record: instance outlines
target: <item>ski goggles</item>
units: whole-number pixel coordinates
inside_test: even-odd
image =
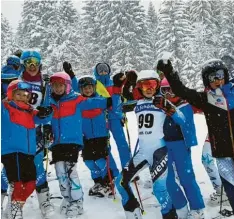
[[[38,66],[41,64],[39,59],[34,57],[30,58],[29,58],[23,61],[24,66],[26,67],[30,67],[31,65]]]
[[[84,87],[88,85],[95,85],[96,83],[96,81],[91,77],[86,77],[79,79],[78,86],[80,87]]]
[[[24,82],[19,82],[16,84],[15,85],[13,89],[14,90],[24,90],[30,93],[32,92],[32,85],[28,83]]]
[[[147,91],[148,89],[152,89],[156,90],[159,86],[159,81],[158,81],[154,79],[150,79],[152,80],[148,80],[140,81],[138,87],[139,85],[139,88],[143,91]]]
[[[108,65],[103,63],[104,64],[98,64],[96,68],[97,73],[100,75],[102,75],[104,71],[105,72],[109,74],[110,72]]]
[[[65,85],[70,84],[72,83],[70,81],[60,77],[53,77],[53,75],[50,79],[50,82],[51,84],[56,83],[60,83]]]
[[[170,95],[174,94],[172,91],[171,87],[160,87],[160,93],[163,95],[170,94]]]
[[[215,72],[213,72],[208,75],[208,79],[210,83],[217,81],[215,80],[220,80],[224,79],[225,75],[224,71],[221,69],[219,70],[218,70]]]

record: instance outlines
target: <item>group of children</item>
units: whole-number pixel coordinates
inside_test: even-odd
[[[98,63],[93,70],[93,75],[86,75],[76,79],[70,63],[64,61],[63,66],[64,72],[57,72],[50,77],[43,77],[41,70],[41,58],[39,53],[35,51],[23,51],[20,57],[12,56],[15,62],[8,63],[10,70],[6,71],[6,77],[2,77],[2,85],[10,83],[2,94],[2,98],[6,96],[2,102],[2,123],[4,127],[2,134],[2,162],[4,166],[2,173],[2,183],[5,182],[6,187],[2,187],[2,202],[9,182],[9,188],[7,212],[9,219],[23,219],[22,209],[25,201],[36,188],[40,208],[43,217],[48,218],[54,211],[54,207],[50,200],[49,189],[43,164],[44,150],[47,140],[53,138],[53,143],[48,147],[52,154],[52,164],[54,164],[61,194],[63,198],[60,211],[68,218],[73,218],[83,213],[83,191],[78,177],[77,166],[78,154],[82,151],[83,160],[90,170],[94,185],[89,191],[90,196],[102,197],[115,195],[114,188],[115,184],[122,198],[122,203],[127,219],[138,219],[142,218],[141,208],[131,188],[130,184],[144,167],[149,167],[153,184],[153,193],[160,204],[163,219],[171,219],[175,218],[184,219],[205,218],[204,211],[205,205],[198,185],[195,178],[191,158],[191,147],[197,145],[196,133],[191,103],[205,113],[209,132],[213,155],[220,158],[218,162],[219,172],[229,201],[233,209],[234,180],[233,153],[234,149],[233,132],[234,89],[232,84],[228,82],[228,71],[221,61],[215,60],[204,66],[202,74],[206,92],[198,93],[183,86],[173,69],[169,60],[167,64],[160,60],[157,67],[161,74],[157,74],[154,70],[144,70],[138,73],[131,71],[115,74],[112,81],[110,75],[111,71],[109,65],[105,63]],[[136,102],[134,109],[138,123],[139,149],[133,156],[126,140],[123,128],[126,119],[122,111],[122,97]],[[111,153],[110,131],[116,142],[121,162],[122,170],[120,174]],[[173,165],[175,165],[184,194],[175,180]],[[219,113],[227,119],[223,122],[214,118],[214,112]],[[224,169],[228,164],[229,174],[225,173]],[[225,128],[225,133],[217,128],[221,126]],[[215,97],[221,99],[218,103],[214,101]],[[220,147],[221,143],[227,145],[224,149]],[[218,88],[222,93],[215,94]]]

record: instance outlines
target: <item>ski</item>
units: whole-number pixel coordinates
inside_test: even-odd
[[[230,217],[234,215],[234,212],[227,209],[224,209],[220,212],[218,213],[221,214],[215,217],[210,218],[212,219],[219,219],[226,218]]]

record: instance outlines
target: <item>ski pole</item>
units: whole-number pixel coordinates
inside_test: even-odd
[[[144,208],[140,194],[138,186],[135,179],[133,180],[137,193],[138,197],[140,202],[142,214],[144,214],[145,210],[144,212]],[[126,128],[128,139],[130,153],[131,155],[131,149],[130,140],[130,136],[128,126],[128,121],[126,118],[125,122]],[[137,145],[139,140],[138,138]],[[125,116],[127,119],[126,115],[125,113]]]
[[[108,177],[109,179],[112,192],[113,193],[114,201],[116,200],[115,193],[115,189],[114,188],[112,176],[111,175],[110,166],[109,162],[110,164],[109,154],[107,157],[107,167]]]
[[[46,148],[46,174],[48,170],[49,157],[48,156],[48,148]]]

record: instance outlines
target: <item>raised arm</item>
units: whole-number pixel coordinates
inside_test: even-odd
[[[167,60],[167,64],[165,64],[163,60],[159,60],[158,62],[157,69],[158,70],[163,72],[169,83],[172,89],[173,93],[177,96],[181,97],[182,99],[186,100],[191,104],[200,109],[204,109],[204,106],[207,101],[207,97],[206,93],[202,92],[197,92],[196,90],[188,88],[185,86],[183,84],[180,80],[179,76],[177,72],[173,70],[172,64],[171,64],[170,60]]]

